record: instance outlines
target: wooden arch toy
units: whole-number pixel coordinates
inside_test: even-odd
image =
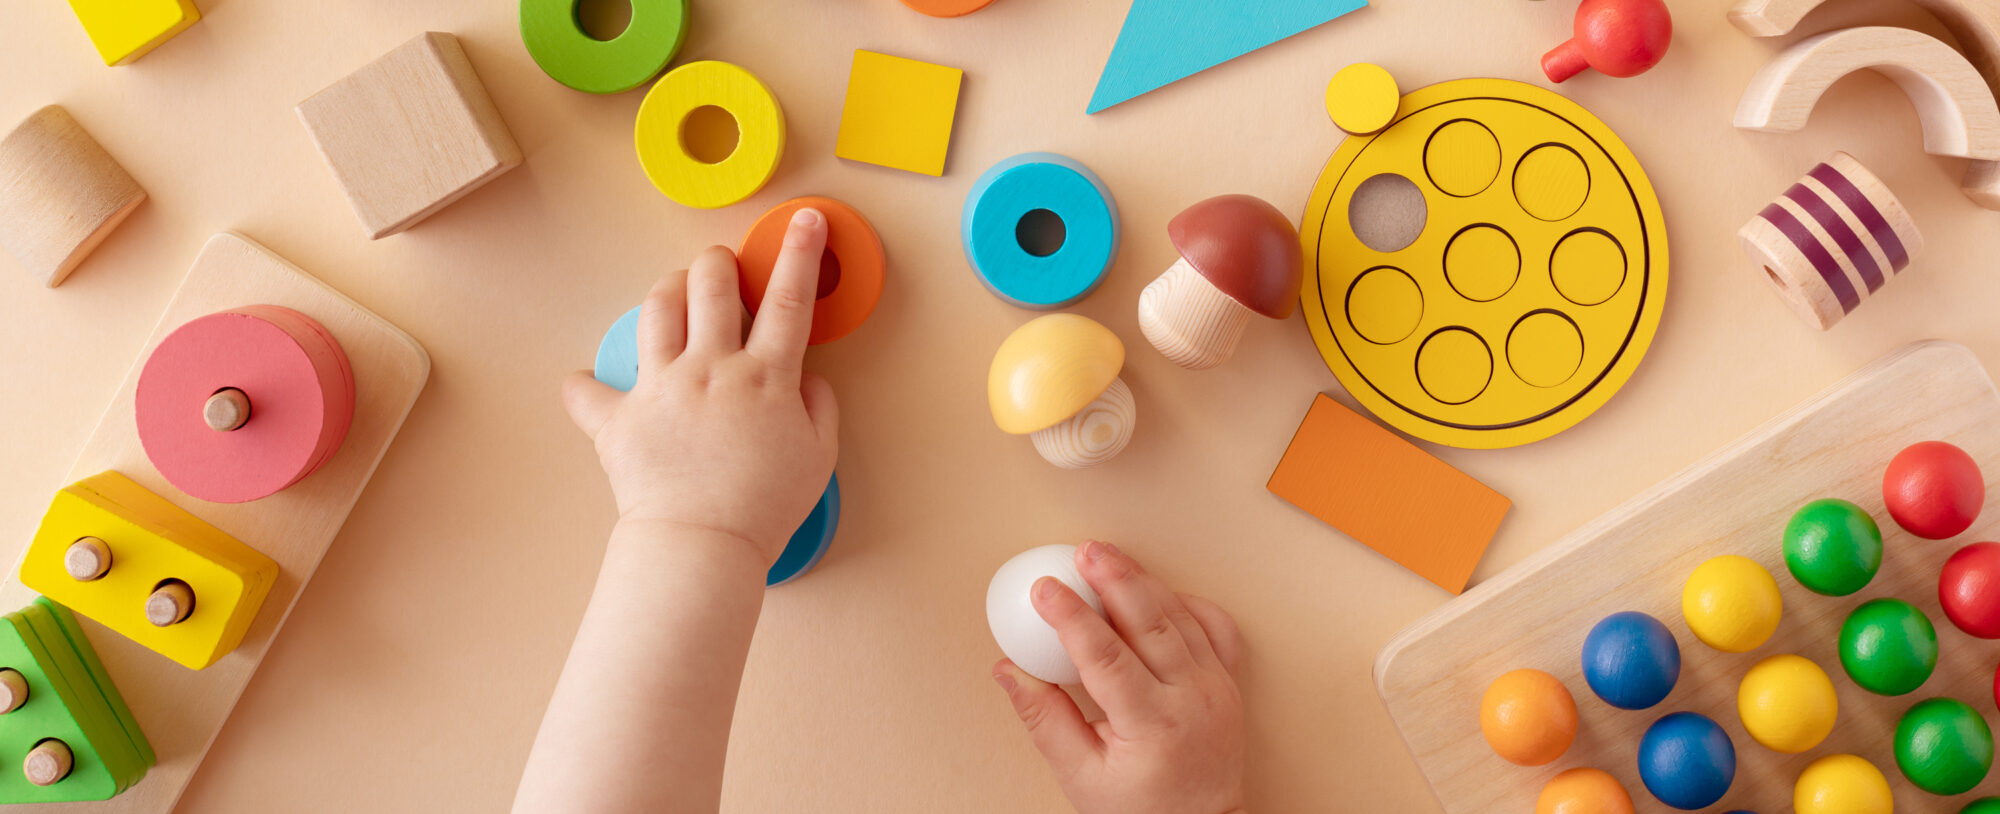
[[[1967,58],[1935,38],[1912,30],[1889,27],[1859,27],[1826,33],[1800,41],[1775,57],[1752,78],[1739,103],[1734,122],[1738,128],[1769,132],[1792,132],[1803,128],[1820,96],[1835,82],[1856,70],[1873,69],[1894,81],[1909,97],[1922,122],[1926,153],[1976,159],[1962,186],[1967,195],[1986,208],[2000,208],[2000,167],[1991,163],[2000,158],[2000,109],[1985,79]],[[1797,5],[1808,0],[1790,0]]]

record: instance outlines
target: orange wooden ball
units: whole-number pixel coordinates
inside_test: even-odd
[[[1500,676],[1488,688],[1483,698],[1480,716],[1481,729],[1490,746],[1503,759],[1522,766],[1540,766],[1555,761],[1570,747],[1578,727],[1578,713],[1573,697],[1560,681],[1546,672],[1532,669],[1519,669]]]
[[[1629,794],[1613,776],[1599,769],[1580,767],[1564,771],[1549,781],[1544,787],[1537,801],[1535,814],[1634,814],[1634,806]]]

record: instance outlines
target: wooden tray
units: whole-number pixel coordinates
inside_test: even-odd
[[[1595,765],[1623,782],[1641,811],[1672,812],[1645,790],[1636,771],[1637,746],[1643,730],[1665,713],[1687,709],[1712,717],[1729,733],[1739,757],[1735,785],[1713,810],[1790,811],[1794,783],[1803,767],[1819,757],[1844,752],[1866,757],[1890,779],[1899,812],[1951,812],[1978,796],[2000,793],[2000,771],[1965,796],[1937,798],[1906,782],[1893,760],[1893,731],[1902,713],[1919,700],[1943,695],[1967,701],[1994,723],[1993,677],[2000,646],[1961,633],[1941,614],[1936,579],[1944,560],[1964,543],[2000,536],[2000,395],[1971,351],[1957,344],[1930,342],[1910,346],[1871,365],[1413,624],[1385,646],[1374,667],[1378,692],[1437,797],[1448,812],[1531,812],[1542,785],[1562,769]],[[1881,495],[1881,475],[1893,455],[1910,443],[1945,439],[1969,452],[1989,478],[1988,504],[1972,530],[1949,541],[1926,541],[1905,533],[1888,518]],[[1781,529],[1796,507],[1817,497],[1841,497],[1865,507],[1884,529],[1884,567],[1870,586],[1850,597],[1826,598],[1805,591],[1784,569]],[[1738,682],[1751,665],[1785,651],[1800,654],[1825,668],[1839,692],[1839,723],[1825,743],[1801,755],[1779,755],[1749,739],[1735,710]],[[1919,606],[1939,629],[1939,669],[1920,690],[1897,699],[1871,695],[1848,680],[1837,659],[1837,632],[1847,613],[1866,599],[1896,596]],[[1663,704],[1646,711],[1618,711],[1595,697],[1581,677],[1580,650],[1585,633],[1603,616],[1623,610],[1644,610],[1666,623],[1681,644],[1681,680]],[[1779,580],[1785,605],[1783,623],[1769,642],[1746,654],[1721,654],[1693,638],[1679,610],[1686,577],[1705,559],[1736,553],[1761,562]],[[1562,680],[1577,699],[1582,724],[1570,752],[1548,766],[1527,769],[1503,761],[1486,745],[1477,724],[1481,697],[1492,678],[1522,666],[1545,670]],[[1619,451],[1608,449],[1588,466],[1619,466]]]
[[[79,620],[158,755],[158,763],[133,787],[109,801],[11,806],[0,808],[53,812],[170,812],[179,798],[404,421],[428,378],[429,356],[413,338],[249,239],[225,232],[209,239],[65,480],[72,482],[108,469],[118,471],[276,560],[281,571],[239,648],[202,671],[189,670],[79,615]],[[252,304],[281,304],[319,320],[341,344],[353,367],[356,386],[355,417],[341,450],[317,472],[277,495],[242,504],[210,504],[183,494],[165,481],[148,461],[138,439],[133,410],[134,391],[143,362],[165,334],[191,319],[221,310]],[[19,561],[0,581],[0,608],[11,610],[27,605],[37,594],[18,583]]]

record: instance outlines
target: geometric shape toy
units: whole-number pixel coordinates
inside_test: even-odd
[[[633,137],[642,169],[661,194],[685,206],[707,209],[724,207],[738,202],[760,190],[775,171],[782,155],[786,138],[784,114],[774,93],[755,76],[737,65],[713,60],[688,63],[672,69],[647,92],[637,114]],[[711,163],[690,153],[683,135],[684,124],[697,109],[716,106],[734,119],[738,133],[736,146],[725,158]]]
[[[1794,313],[1809,325],[1826,330],[1907,266],[1923,245],[1923,239],[1906,209],[1874,174],[1845,152],[1835,152],[1740,227],[1738,237],[1743,250]]]
[[[59,285],[147,196],[145,189],[60,106],[50,105],[37,110],[0,139],[0,249],[14,256],[30,275],[50,288]]]
[[[632,0],[629,24],[616,37],[600,41],[582,28],[577,16],[577,0],[519,0],[519,28],[526,50],[547,76],[573,89],[600,95],[629,91],[657,76],[678,52],[689,28],[688,0]]]
[[[828,235],[820,270],[808,344],[821,344],[839,339],[859,327],[875,309],[884,287],[886,260],[883,245],[872,224],[857,210],[835,199],[811,196],[786,201],[761,215],[746,232],[739,247],[739,292],[751,316],[757,315],[784,242],[783,238],[793,216],[802,208],[816,208],[826,219]]]
[[[67,640],[47,641],[34,630],[22,612],[8,613],[0,623],[0,666],[17,672],[25,681],[27,699],[20,707],[0,716],[0,754],[11,761],[51,738],[66,746],[72,758],[68,773],[49,785],[34,784],[17,769],[0,766],[0,804],[105,800],[115,796],[141,779],[152,762],[150,752],[141,753],[112,711],[108,701],[87,675],[73,674],[82,665]]]
[[[863,50],[855,51],[835,148],[836,157],[934,176],[943,174],[963,73],[959,69]]]
[[[1252,0],[1223,7],[1198,0],[1134,0],[1089,102],[1086,113],[1094,113],[1323,24],[1366,5],[1365,0]]]
[[[967,259],[982,283],[995,295],[1019,308],[1049,310],[1067,307],[1088,295],[1101,283],[1116,255],[1119,234],[1118,211],[1109,190],[1093,172],[1073,159],[1050,153],[1025,153],[1000,161],[983,173],[968,193],[961,217],[961,234]],[[1061,224],[1061,242],[1053,251],[1039,253],[1023,243],[1023,234],[1035,213],[1051,215]]]
[[[202,18],[192,0],[68,0],[70,5],[106,66],[127,64],[138,59]]]
[[[1576,424],[1607,402],[1638,367],[1653,337],[1666,299],[1668,260],[1663,214],[1643,169],[1611,129],[1574,102],[1539,87],[1501,79],[1464,79],[1423,87],[1404,95],[1395,121],[1374,136],[1347,138],[1329,159],[1315,187],[1300,232],[1307,263],[1302,301],[1309,330],[1329,368],[1361,405],[1396,429],[1429,441],[1467,448],[1500,448],[1538,441]],[[1404,246],[1373,248],[1356,233],[1364,214],[1354,202],[1363,183],[1385,176],[1413,183],[1423,196],[1416,239]]]

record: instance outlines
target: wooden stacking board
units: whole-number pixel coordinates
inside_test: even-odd
[[[1611,772],[1628,788],[1641,812],[1671,812],[1643,788],[1635,768],[1642,732],[1665,713],[1687,709],[1712,717],[1730,734],[1739,758],[1735,785],[1713,810],[1790,811],[1793,785],[1803,767],[1818,757],[1845,752],[1868,758],[1892,781],[1898,812],[1951,812],[1978,796],[2000,793],[2000,771],[1965,796],[1939,799],[1908,784],[1893,761],[1893,732],[1902,713],[1925,697],[1961,698],[1994,722],[1993,674],[2000,643],[1975,640],[1950,625],[1936,600],[1939,568],[1958,546],[2000,535],[2000,394],[1968,348],[1930,341],[1893,353],[1423,618],[1387,644],[1374,665],[1378,692],[1446,812],[1531,812],[1543,783],[1563,769],[1589,765]],[[1991,483],[1986,508],[1970,532],[1948,541],[1923,541],[1897,528],[1884,509],[1880,479],[1889,460],[1907,444],[1930,439],[1948,440],[1970,452]],[[1805,591],[1784,569],[1780,535],[1791,513],[1807,500],[1831,496],[1855,501],[1879,520],[1886,548],[1882,572],[1854,596],[1827,599]],[[1825,743],[1801,755],[1778,755],[1747,737],[1736,711],[1736,688],[1747,669],[1767,656],[1790,652],[1810,658],[1830,674],[1839,694],[1839,723]],[[1846,614],[1863,600],[1893,595],[1919,606],[1939,629],[1939,669],[1921,689],[1898,699],[1870,695],[1847,678],[1837,659],[1837,635]],[[1602,617],[1623,610],[1642,610],[1664,621],[1681,644],[1681,680],[1663,704],[1646,711],[1618,711],[1595,697],[1581,677],[1580,650],[1585,633]],[[1684,581],[1698,564],[1721,553],[1748,556],[1772,571],[1783,592],[1784,618],[1772,640],[1747,654],[1721,654],[1693,638],[1679,610]],[[1582,725],[1570,751],[1548,766],[1527,769],[1504,762],[1484,742],[1478,723],[1481,696],[1495,676],[1522,666],[1546,670],[1562,680],[1577,699]],[[1615,466],[1615,450],[1600,463]]]
[[[210,238],[67,476],[64,484],[113,468],[276,560],[281,572],[239,647],[203,671],[189,670],[89,620],[78,619],[157,753],[158,762],[138,784],[108,801],[17,807],[22,810],[167,813],[173,808],[407,416],[428,378],[429,356],[413,338],[249,239],[227,232]],[[344,445],[322,469],[276,495],[242,504],[207,503],[187,496],[167,483],[148,462],[137,436],[133,407],[135,386],[145,358],[168,332],[193,318],[254,303],[282,305],[316,318],[338,339],[352,363],[356,385],[355,417]],[[28,604],[37,595],[18,583],[19,562],[0,581],[0,609],[12,611]]]

